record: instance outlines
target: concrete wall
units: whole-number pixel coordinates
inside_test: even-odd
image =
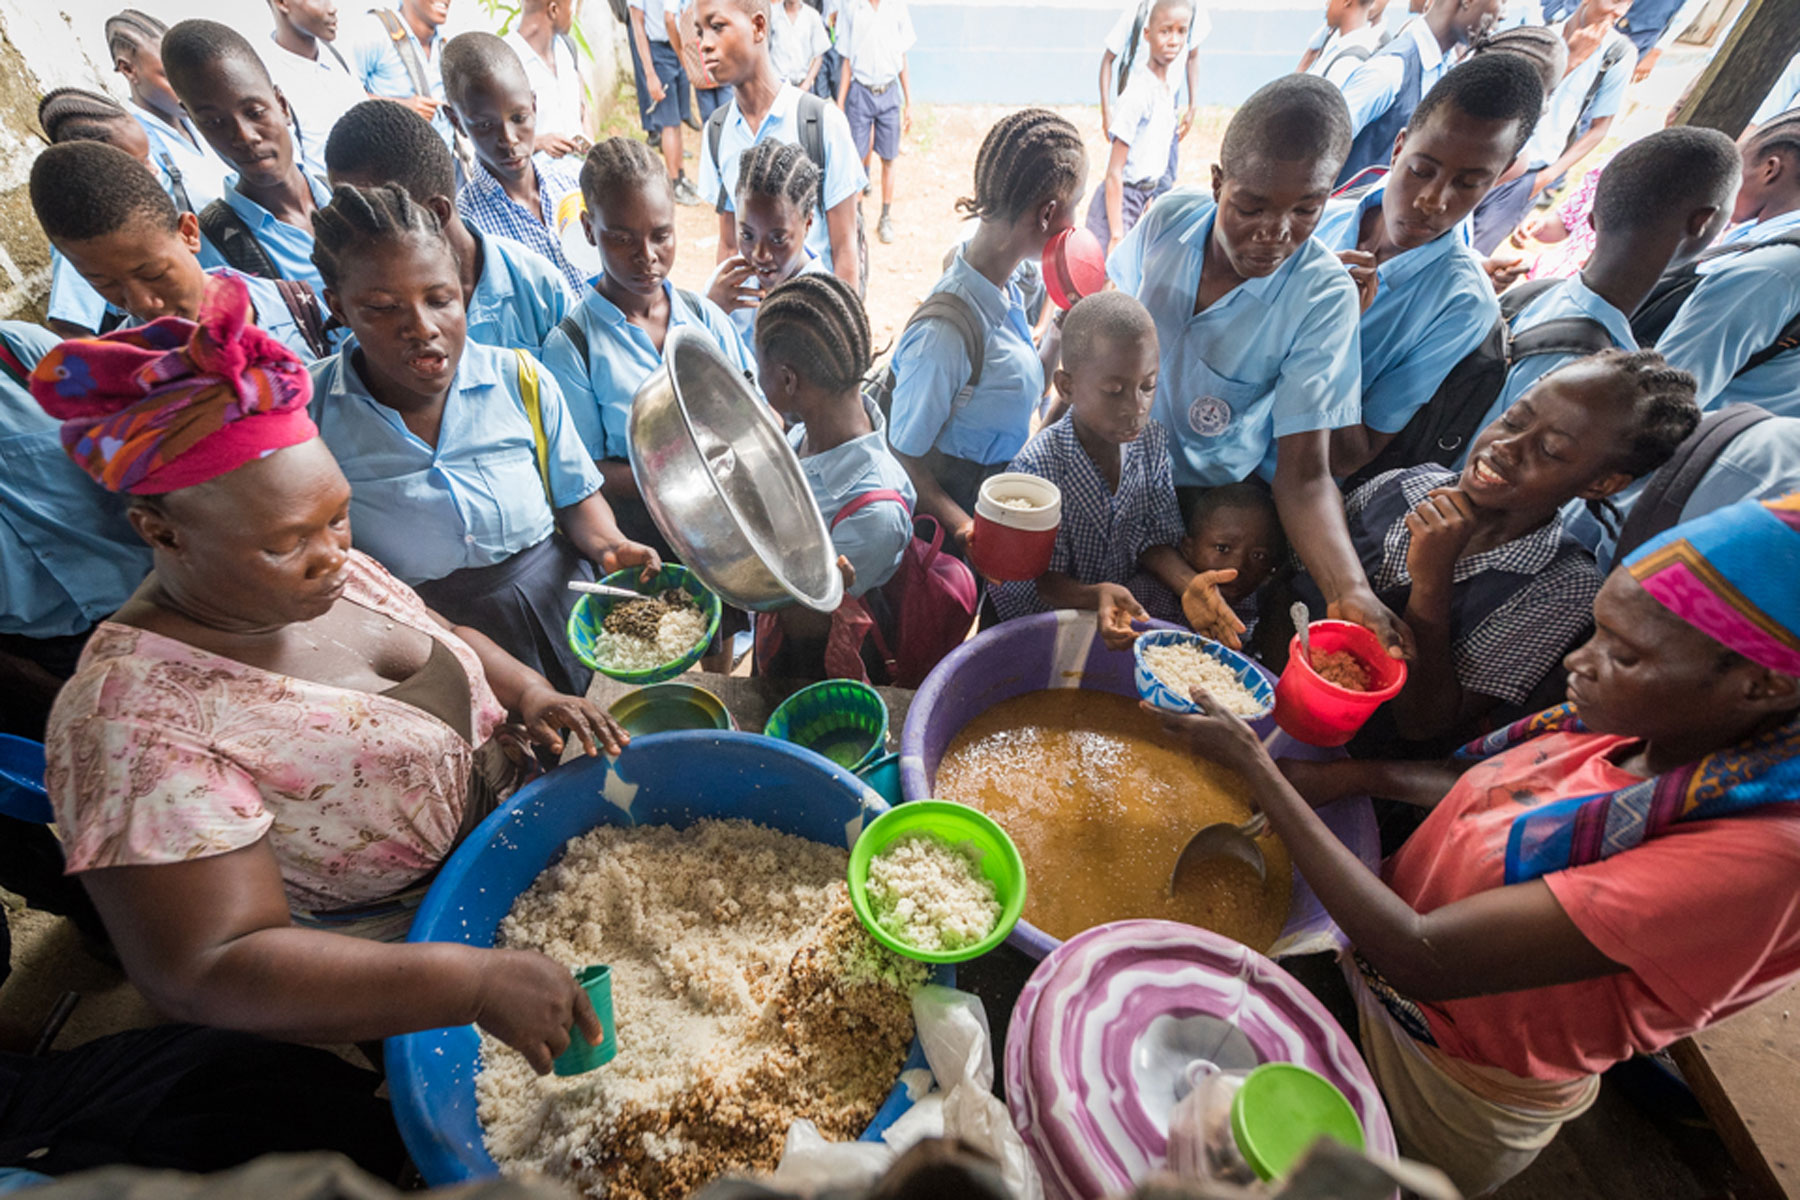
[[[927,103],[1098,104],[1098,71],[1104,36],[1127,6],[1124,0],[1042,0],[1032,3],[909,0],[918,41],[909,57],[909,74],[916,98]],[[1277,75],[1293,69],[1307,39],[1323,20],[1324,0],[1229,0],[1207,4],[1213,31],[1200,47],[1198,100],[1201,105],[1232,105]]]

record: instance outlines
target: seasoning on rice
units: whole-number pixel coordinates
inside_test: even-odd
[[[1189,697],[1193,688],[1200,687],[1231,712],[1242,717],[1260,713],[1266,705],[1245,687],[1231,668],[1193,643],[1173,643],[1145,647],[1142,656],[1145,665],[1161,683],[1183,699]]]
[[[1324,651],[1314,648],[1310,655],[1310,664],[1315,673],[1328,682],[1349,691],[1364,692],[1371,690],[1367,669],[1354,655],[1346,651]]]
[[[976,852],[968,845],[952,847],[929,835],[915,834],[895,840],[870,860],[867,887],[872,909],[881,928],[900,941],[923,951],[955,951],[979,942],[992,932],[1002,912],[995,885],[979,869]]]
[[[707,621],[698,603],[684,589],[672,588],[655,597],[626,600],[612,606],[604,616],[595,637],[597,659],[610,669],[626,671],[649,671],[686,655],[706,635]]]

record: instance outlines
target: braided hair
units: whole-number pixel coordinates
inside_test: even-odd
[[[1477,56],[1489,53],[1508,53],[1525,59],[1536,69],[1546,97],[1560,83],[1568,68],[1568,46],[1557,29],[1539,25],[1523,25],[1481,37],[1471,48],[1471,61]]]
[[[662,160],[640,139],[615,136],[593,145],[584,159],[580,173],[580,187],[589,212],[597,215],[606,197],[620,191],[645,188],[657,183],[672,195],[672,187]]]
[[[757,143],[741,156],[736,195],[741,196],[766,196],[788,199],[802,215],[811,212],[818,202],[821,174],[818,168],[799,146],[771,139]]]
[[[118,122],[132,119],[112,97],[75,87],[62,87],[51,90],[43,96],[38,105],[38,120],[51,144],[80,140],[110,142],[113,129]]]
[[[955,211],[984,220],[1010,222],[1044,202],[1074,193],[1084,184],[1087,162],[1081,135],[1070,121],[1045,108],[1026,108],[1000,119],[985,136],[976,160],[974,196],[957,200]]]
[[[1800,110],[1793,110],[1772,119],[1755,130],[1748,142],[1750,153],[1760,158],[1777,153],[1785,153],[1796,160],[1800,160]]]
[[[343,267],[357,251],[414,237],[431,240],[448,251],[438,219],[431,210],[414,201],[403,188],[393,183],[371,188],[338,186],[328,204],[313,215],[314,247],[311,258],[327,288],[338,289]]]
[[[873,356],[872,337],[866,314],[854,288],[829,273],[817,272],[797,275],[770,291],[763,299],[757,311],[754,336],[758,358],[780,360],[817,387],[837,394],[856,388],[870,368]]]
[[[109,52],[115,60],[131,57],[141,50],[157,50],[168,27],[160,20],[140,10],[128,8],[108,19],[103,26]]]
[[[1615,347],[1570,363],[1608,370],[1622,397],[1632,404],[1632,424],[1622,438],[1623,446],[1617,457],[1615,469],[1636,479],[1652,473],[1668,461],[1701,421],[1695,376],[1672,365],[1656,350],[1624,351]],[[1609,530],[1616,530],[1621,513],[1609,497],[1585,502],[1590,513]]]

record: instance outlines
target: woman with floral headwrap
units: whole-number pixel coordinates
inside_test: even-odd
[[[624,735],[586,701],[562,694],[476,631],[447,624],[350,542],[349,487],[307,414],[311,377],[290,351],[248,323],[243,284],[228,277],[212,284],[198,324],[171,317],[102,338],[64,342],[32,374],[33,395],[62,425],[63,448],[105,488],[132,496],[131,522],[153,551],[155,569],[137,593],[96,631],[53,712],[48,739],[48,782],[69,864],[93,897],[132,979],[161,1010],[190,1021],[315,1042],[357,1041],[476,1021],[547,1071],[576,1022],[599,1041],[593,1010],[565,968],[540,955],[439,944],[391,945],[374,939],[402,935],[425,884],[457,843],[519,778],[522,736],[556,751],[571,728],[591,753],[619,751]]]
[[[1765,998],[1800,977],[1800,493],[1775,502],[1743,502],[1680,526],[1646,544],[1608,577],[1594,604],[1596,635],[1567,658],[1569,702],[1471,744],[1448,763],[1273,763],[1248,728],[1230,715],[1164,718],[1199,753],[1240,770],[1307,881],[1355,946],[1350,976],[1366,1059],[1384,1094],[1405,1152],[1445,1169],[1468,1196],[1490,1190],[1525,1168],[1561,1125],[1593,1103],[1600,1072],[1635,1053],[1650,1053]],[[1332,836],[1309,807],[1360,792],[1418,804],[1433,812],[1376,877]]]

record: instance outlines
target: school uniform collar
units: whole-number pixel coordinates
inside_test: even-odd
[[[1380,265],[1376,271],[1380,285],[1397,287],[1406,285],[1429,268],[1436,266],[1447,256],[1455,254],[1463,243],[1461,224],[1452,227],[1425,244],[1400,253]],[[1361,223],[1370,207],[1381,205],[1385,191],[1385,182],[1378,184],[1360,202],[1352,221],[1351,246],[1345,248],[1353,248]]]
[[[128,98],[125,103],[139,115],[139,123],[145,123],[167,136],[178,136],[183,132],[191,141],[195,149],[202,154],[211,152],[210,144],[199,135],[196,128],[185,113],[177,117],[178,128],[172,127],[163,115]]]
[[[1754,222],[1744,224],[1730,230],[1718,241],[1717,245],[1753,244],[1792,232],[1800,230],[1800,208],[1792,211]]]
[[[356,366],[354,354],[359,345],[353,335],[338,352],[339,367],[327,396],[331,400],[354,400],[372,407],[377,414],[401,431],[408,432],[398,412],[375,399]],[[467,341],[445,405],[452,403],[458,394],[468,390],[491,387],[503,383],[498,369],[499,353],[472,341]]]
[[[481,262],[481,270],[469,301],[471,317],[475,315],[475,307],[479,302],[483,316],[495,307],[509,303],[515,295],[514,278],[500,243],[506,239],[489,237],[472,226],[465,226],[477,244]]]
[[[1117,490],[1111,487],[1081,441],[1074,425],[1072,413],[1066,413],[1049,428],[1048,434],[1053,440],[1061,461],[1076,464],[1076,470],[1084,471],[1092,477],[1101,493],[1114,500],[1127,491],[1127,482],[1137,470],[1145,452],[1143,436],[1120,446],[1120,482]]]
[[[283,223],[260,204],[242,194],[238,189],[239,175],[234,172],[226,178],[223,196],[225,203],[235,211],[253,231],[259,231]],[[321,209],[331,202],[331,190],[321,181],[305,171],[302,166],[301,172],[308,185],[315,205]]]
[[[1234,303],[1253,302],[1267,306],[1271,304],[1311,242],[1310,236],[1273,272],[1266,276],[1246,279],[1202,313],[1189,315],[1189,320],[1208,317]],[[1203,196],[1203,203],[1197,206],[1187,228],[1177,237],[1180,243],[1195,248],[1183,260],[1187,268],[1186,291],[1190,310],[1198,290],[1206,245],[1215,221],[1218,205],[1208,196]]]
[[[1459,559],[1453,571],[1453,583],[1461,583],[1486,571],[1502,571],[1528,577],[1540,574],[1576,544],[1566,535],[1564,510],[1560,510],[1546,525],[1498,546]],[[1412,582],[1406,565],[1410,538],[1403,521],[1396,521],[1384,537],[1382,568],[1374,582],[1379,590]],[[1406,511],[1411,511],[1436,488],[1453,486],[1460,477],[1457,472],[1417,468],[1402,472],[1398,484]]]
[[[783,80],[775,98],[757,130],[752,133],[735,93],[729,104],[729,120],[738,128],[742,129],[751,143],[760,139],[772,123],[792,122],[795,118],[801,93],[793,84]]]
[[[600,276],[596,275],[590,282],[584,297],[583,303],[598,321],[620,330],[635,328],[620,309],[599,290],[598,283]],[[666,277],[661,285],[670,303],[670,326],[697,322],[699,318],[685,302]]]
[[[989,326],[999,326],[1006,322],[1011,305],[1010,282],[1004,287],[997,286],[979,271],[967,263],[963,247],[958,249],[948,272],[964,290],[966,295]]]
[[[833,497],[843,497],[859,484],[868,469],[872,451],[886,446],[886,422],[876,405],[865,395],[861,400],[872,427],[871,433],[853,439],[829,450],[810,455],[799,459],[805,473],[818,482],[820,488]],[[797,453],[804,439],[804,425],[796,427],[796,435],[792,441]]]
[[[525,207],[507,193],[497,178],[483,165],[478,162],[471,171],[467,172],[464,187],[473,189],[477,200],[484,203],[497,203],[504,202],[525,211]],[[539,196],[539,208],[553,213],[554,202],[550,198],[544,185],[543,154],[535,151],[531,157],[534,180]]]
[[[1398,36],[1411,36],[1418,46],[1422,71],[1428,75],[1443,62],[1444,54],[1435,34],[1431,32],[1422,15],[1418,15],[1409,20]]]
[[[1581,313],[1600,323],[1607,331],[1617,346],[1628,349],[1637,349],[1637,343],[1629,322],[1629,315],[1622,312],[1586,285],[1581,273],[1570,277],[1538,299],[1533,305],[1547,302],[1561,290]]]

